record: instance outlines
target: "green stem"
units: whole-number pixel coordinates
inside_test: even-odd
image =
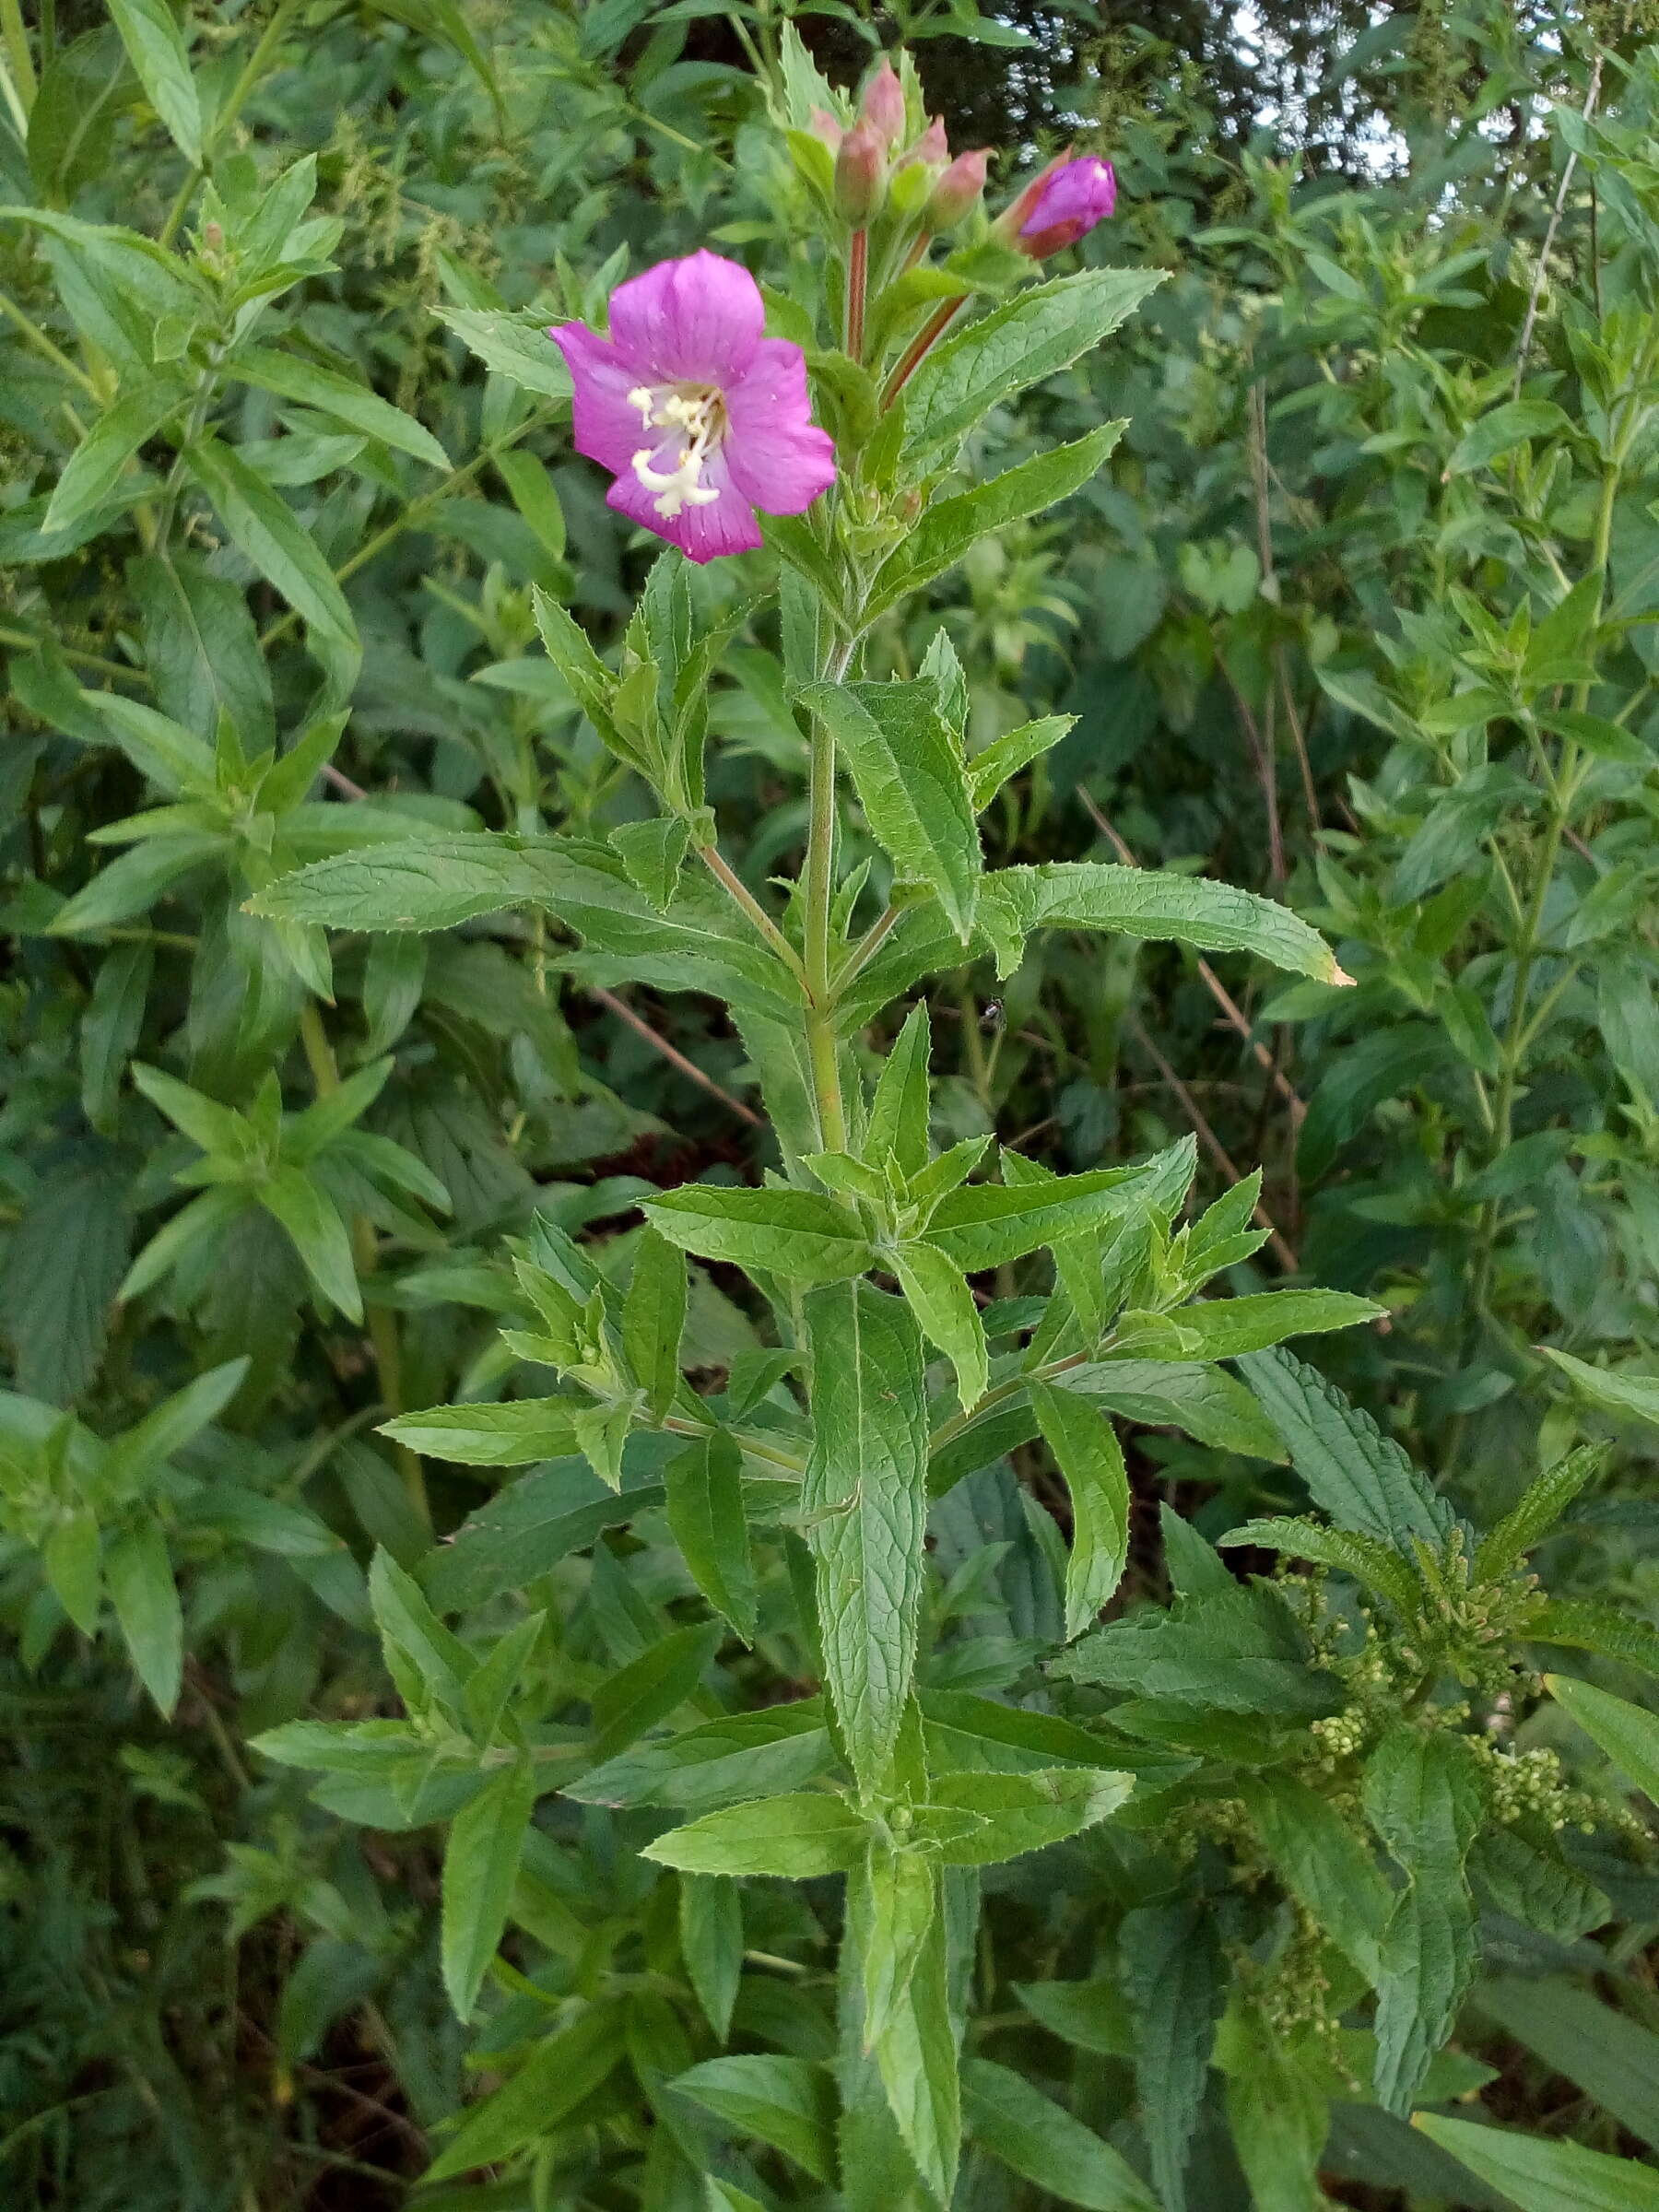
[[[801,958],[772,919],[712,844],[695,847],[700,859],[789,971],[805,987],[806,972]]]
[[[188,452],[204,429],[218,388],[218,371],[224,349],[216,342],[209,348],[207,360],[202,371],[184,429],[183,438],[165,481],[152,531],[151,548],[165,558],[180,496],[184,485]]]
[[[389,1416],[405,1411],[401,1370],[401,1347],[395,1315],[388,1309],[363,1300],[368,1331],[375,1359],[382,1405]],[[338,1066],[315,1001],[307,1003],[300,1014],[300,1038],[319,1099],[331,1094],[340,1087]],[[400,1442],[394,1447],[411,1505],[424,1528],[430,1532],[431,1519],[420,1459],[408,1446]],[[372,1276],[378,1267],[378,1249],[372,1223],[361,1217],[352,1221],[350,1232],[354,1260],[359,1281]]]
[[[0,291],[0,311],[6,314],[27,342],[46,359],[77,384],[95,403],[100,399],[98,388],[93,380],[55,344],[9,296]]]
[[[146,680],[145,672],[129,665],[58,643],[58,649],[65,660],[101,674],[142,685]],[[6,627],[0,627],[0,645],[20,651],[40,652],[57,641],[39,637]]]
[[[867,965],[898,922],[902,909],[890,904],[841,963],[833,979],[833,988],[838,999]]]

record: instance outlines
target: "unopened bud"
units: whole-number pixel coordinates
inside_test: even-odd
[[[931,169],[942,171],[950,159],[947,140],[943,117],[935,117],[922,135],[901,157],[902,164],[919,162]]]
[[[862,119],[843,136],[835,159],[835,205],[841,218],[858,228],[867,224],[881,204],[886,180],[886,159],[882,142],[869,122]]]
[[[811,135],[822,142],[832,153],[839,150],[844,135],[842,126],[834,116],[821,108],[814,107],[810,112],[809,125]]]
[[[1064,158],[1045,170],[997,220],[996,232],[1021,251],[1040,260],[1076,242],[1115,210],[1116,180],[1111,164],[1096,156],[1078,159]]]
[[[989,149],[980,148],[958,156],[939,177],[924,210],[924,224],[932,232],[946,231],[957,227],[981,199],[987,178]]]
[[[861,108],[861,119],[870,124],[884,150],[896,147],[904,133],[906,119],[904,94],[899,78],[885,56],[880,67],[866,88]]]

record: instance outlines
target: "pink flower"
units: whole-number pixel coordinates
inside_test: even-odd
[[[551,330],[572,374],[576,449],[615,476],[606,503],[700,562],[758,547],[762,542],[755,511],[789,515],[804,511],[834,479],[833,446],[828,433],[811,423],[805,356],[794,343],[764,337],[764,305],[755,280],[739,265],[704,250],[660,264],[618,287],[609,303],[610,339],[573,322]]]
[[[1016,205],[1018,245],[1035,257],[1042,258],[1074,243],[1115,210],[1116,181],[1111,164],[1094,156],[1065,161],[1043,174]]]

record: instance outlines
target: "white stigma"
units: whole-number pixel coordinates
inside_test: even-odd
[[[679,449],[676,468],[664,472],[653,465],[653,448],[644,447],[631,454],[631,467],[642,486],[658,496],[653,502],[657,513],[668,521],[677,518],[685,508],[710,505],[719,499],[719,489],[700,481],[705,462],[721,442],[724,426],[724,398],[716,386],[692,384],[675,387],[636,387],[627,394],[629,404],[639,407],[645,429],[677,427],[687,432],[687,443]]]

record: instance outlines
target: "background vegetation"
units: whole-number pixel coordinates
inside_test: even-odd
[[[453,2018],[441,1971],[438,1821],[358,1772],[307,1779],[249,1747],[272,1728],[394,1711],[364,1572],[373,1547],[413,1569],[465,1524],[453,1566],[426,1576],[470,1638],[510,1629],[514,1592],[558,1623],[538,1653],[539,1711],[592,1748],[665,1637],[706,1669],[694,1711],[766,1708],[816,1677],[780,1547],[762,1583],[762,1628],[721,1670],[661,1512],[562,1527],[490,1522],[504,1476],[394,1445],[376,1424],[528,1387],[497,1325],[519,1313],[505,1243],[541,1218],[630,1265],[641,1196],[694,1179],[745,1183],[775,1155],[743,1041],[712,1002],[608,973],[531,919],[404,938],[258,919],[245,902],[295,864],[437,828],[606,831],[643,815],[535,637],[534,586],[613,655],[653,548],[571,453],[562,365],[524,333],[564,312],[594,318],[623,273],[701,242],[781,289],[809,256],[764,117],[781,11],[602,0],[266,0],[190,11],[181,76],[161,1],[0,3],[0,858],[11,935],[0,1013],[0,2175],[18,2203],[120,2208],[681,2206],[711,2158],[763,2202],[824,2204],[818,2114],[698,2103],[664,2088],[719,2049],[825,2060],[834,2050],[834,1912],[817,1891],[749,1885],[735,1949],[727,1913],[640,1857],[667,1816],[550,1798],[478,2020]],[[1246,885],[1285,901],[1334,943],[1356,987],[1270,979],[1246,962],[1052,932],[1004,984],[985,961],[937,979],[933,1134],[1006,1143],[1069,1171],[1196,1135],[1201,1198],[1263,1165],[1261,1253],[1232,1277],[1241,1290],[1292,1279],[1363,1293],[1387,1318],[1313,1347],[1324,1371],[1478,1528],[1580,1443],[1614,1446],[1537,1563],[1558,1603],[1623,1613],[1575,1640],[1574,1670],[1623,1700],[1645,1698],[1640,1633],[1658,1606],[1659,1013],[1653,756],[1659,735],[1659,53],[1641,6],[1175,8],[1147,27],[1116,6],[798,12],[808,45],[843,84],[877,40],[910,41],[953,142],[998,147],[999,186],[1074,134],[1116,163],[1120,213],[1084,262],[1169,274],[1104,350],[994,416],[980,440],[985,474],[1122,415],[1130,426],[1111,465],[1053,515],[983,540],[876,650],[891,673],[913,673],[942,622],[970,674],[975,741],[1065,712],[1077,724],[984,819],[1001,863],[1123,858]],[[1431,2087],[1532,2133],[1650,2159],[1659,2147],[1659,1879],[1623,1783],[1526,1670],[1491,1726],[1529,1761],[1514,1817],[1565,1838],[1590,1918],[1493,1876],[1480,1892],[1485,1967]],[[1145,2058],[1155,1991],[1118,1973],[1135,1854],[1065,1845],[991,1882],[977,1970],[975,2049],[1020,2071],[1174,2194],[1159,2130],[1174,2127],[1191,2203],[1304,2212],[1273,2194],[1231,2082],[1289,2108],[1247,2043],[1186,2063],[1175,2040],[1161,2077]],[[1062,1493],[1037,1446],[974,1475],[935,1510],[931,1630],[935,1690],[1037,1705],[1055,1630]],[[1215,1556],[1159,1531],[1159,1507],[1211,1540],[1306,1502],[1260,1433],[1147,1407],[1124,1430],[1135,1510],[1119,1606],[1192,1590]],[[794,873],[806,821],[805,757],[770,664],[739,638],[710,694],[711,800],[752,885]],[[552,2005],[616,2000],[550,2134],[496,2179],[418,2188],[480,2079],[497,2081]],[[1372,2100],[1352,2047],[1323,2045],[1326,2200],[1376,2207],[1557,2203],[1511,2198]],[[761,1319],[739,1277],[694,1269],[685,1363],[707,1388],[768,1393]],[[999,2211],[1119,2200],[1058,2191],[988,2122],[958,2202]],[[1306,1957],[1274,1955],[1277,2026],[1294,2040],[1314,2019]],[[1252,1896],[1261,1875],[1216,1810],[1213,1900]],[[1205,1936],[1248,1979],[1253,1936],[1218,1903]],[[1632,2162],[1606,2203],[1643,2206],[1655,2176]],[[141,712],[156,708],[199,741],[169,754]]]

